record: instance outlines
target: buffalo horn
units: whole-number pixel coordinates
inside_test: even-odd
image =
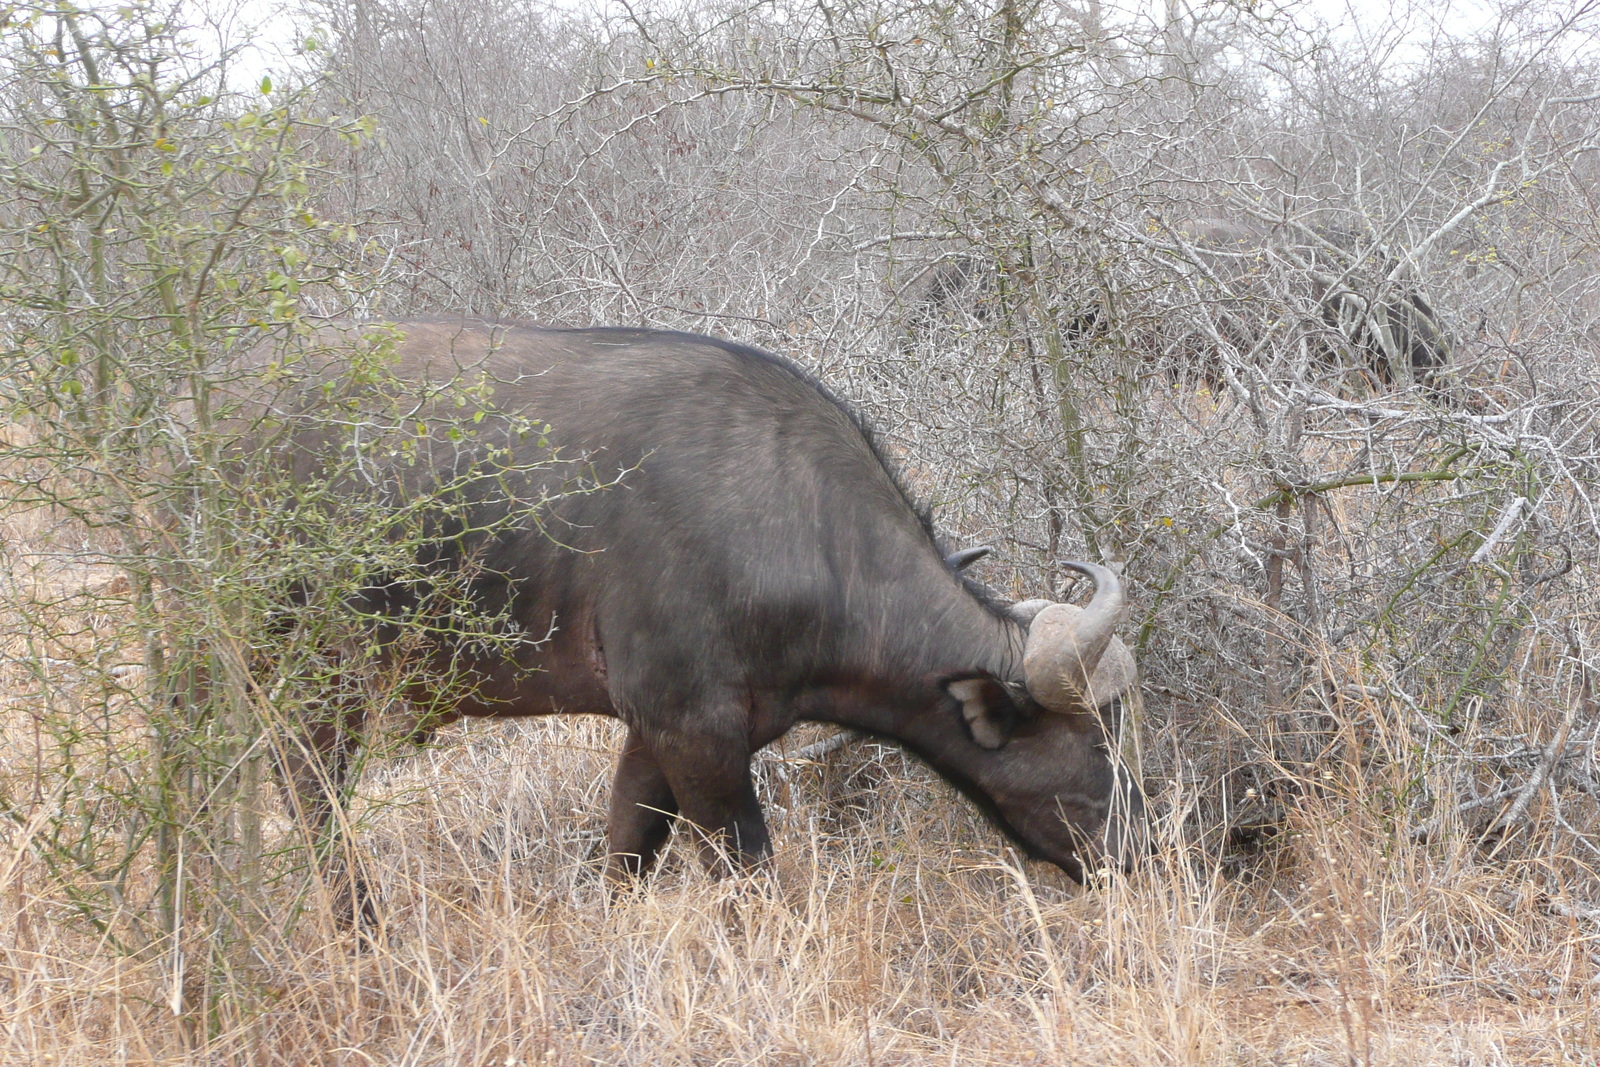
[[[1043,599],[1033,599],[1012,604],[1008,609],[1009,613],[1026,627],[1030,626],[1036,616],[1044,609],[1051,606],[1054,602]]]
[[[1091,577],[1095,584],[1095,594],[1082,610],[1071,605],[1052,604],[1039,610],[1032,620],[1026,642],[1023,665],[1027,688],[1035,700],[1050,710],[1064,712],[1088,710],[1115,694],[1094,692],[1096,670],[1127,607],[1120,580],[1112,571],[1094,564],[1070,562],[1063,565]]]
[[[957,571],[963,571],[992,552],[992,546],[980,546],[953,552],[945,558],[948,566]]]

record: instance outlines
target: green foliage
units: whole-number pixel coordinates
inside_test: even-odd
[[[524,638],[468,601],[472,547],[542,504],[524,474],[545,464],[537,427],[491,414],[484,383],[401,379],[389,330],[329,325],[323,317],[361,296],[363,251],[348,225],[321,219],[313,195],[325,146],[361,144],[367,125],[310,121],[304,92],[267,81],[237,93],[223,81],[224,64],[186,46],[167,7],[144,1],[110,11],[18,4],[3,11],[6,78],[0,89],[0,398],[6,424],[0,479],[9,514],[55,527],[57,553],[10,552],[14,661],[31,674],[38,748],[31,781],[0,783],[0,803],[77,914],[109,943],[170,965],[174,1008],[215,1026],[216,977],[234,975],[292,907],[311,834],[270,832],[270,764],[295,759],[310,728],[340,728],[382,691],[448,690],[453,656],[407,654],[409,649],[510,648]],[[387,673],[372,681],[381,635]]]

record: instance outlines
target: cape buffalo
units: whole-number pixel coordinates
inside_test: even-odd
[[[678,815],[697,832],[703,861],[714,870],[758,863],[772,847],[749,770],[752,754],[803,720],[839,724],[898,742],[957,785],[1026,850],[1081,879],[1086,867],[1128,869],[1143,846],[1143,798],[1107,737],[1106,717],[1137,686],[1133,659],[1112,632],[1126,612],[1118,576],[1099,565],[1069,563],[1096,584],[1088,606],[994,601],[941,553],[928,517],[914,506],[860,418],[795,364],[756,349],[708,337],[639,329],[546,329],[522,325],[416,322],[402,324],[393,373],[404,382],[468,381],[486,410],[536,432],[505,435],[500,492],[467,501],[467,520],[433,562],[472,559],[471,598],[528,635],[528,641],[490,653],[441,637],[433,650],[472,682],[433,701],[433,725],[456,717],[585,713],[613,716],[628,726],[610,803],[608,872],[619,880],[648,870]],[[302,802],[326,812],[361,715],[350,709],[348,721],[314,723],[288,770]],[[377,618],[402,610],[406,592],[374,581],[367,605]],[[534,518],[505,523],[507,501],[547,499]],[[316,449],[297,442],[295,463],[316,464]],[[573,492],[574,463],[598,483]]]
[[[1451,355],[1440,317],[1414,278],[1398,268],[1395,258],[1360,232],[1325,226],[1302,226],[1280,229],[1219,219],[1192,219],[1175,224],[1171,233],[1182,243],[1188,256],[1210,273],[1202,282],[1218,282],[1232,298],[1240,347],[1247,350],[1259,339],[1261,315],[1279,316],[1298,299],[1319,309],[1325,327],[1323,356],[1335,366],[1352,355],[1382,386],[1420,386],[1438,399],[1448,399],[1442,378]],[[1342,343],[1327,345],[1329,335]]]

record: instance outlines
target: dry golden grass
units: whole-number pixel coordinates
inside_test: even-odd
[[[0,789],[14,806],[0,833],[0,1064],[502,1065],[677,1064],[1242,1064],[1594,1065],[1600,1052],[1600,925],[1558,894],[1594,866],[1539,839],[1491,853],[1462,819],[1420,844],[1394,818],[1414,740],[1378,705],[1351,700],[1336,710],[1347,750],[1372,754],[1369,765],[1279,768],[1299,783],[1279,833],[1250,855],[1223,854],[1222,835],[1192,817],[1217,801],[1185,774],[1184,744],[1237,731],[1227,708],[1204,704],[1149,740],[1176,775],[1151,783],[1160,849],[1135,878],[1082,889],[1053,868],[1020,860],[964,801],[898,751],[864,743],[812,764],[780,758],[817,734],[807,727],[759,762],[761,790],[778,848],[773,875],[712,883],[678,845],[638,892],[610,901],[599,873],[615,726],[602,720],[561,719],[458,727],[429,749],[369,765],[351,816],[385,919],[370,939],[338,931],[316,890],[297,922],[285,925],[307,880],[292,872],[271,890],[267,937],[224,970],[208,962],[205,923],[196,920],[179,949],[136,960],[117,953],[76,918],[41,863],[34,841],[50,813],[51,781],[42,780],[23,649],[13,640],[0,687]],[[62,562],[45,567],[36,586],[62,592],[91,579]],[[81,651],[110,620],[84,616],[72,630]],[[1551,709],[1528,706],[1510,713],[1549,724]],[[205,1000],[216,1007],[207,1018],[173,1008]],[[294,839],[280,813],[272,835]]]
[[[775,878],[709,883],[680,848],[638,893],[610,903],[597,873],[613,729],[603,721],[555,720],[467,729],[439,747],[369,769],[356,815],[387,920],[373,941],[340,933],[316,910],[234,985],[239,1004],[203,1043],[172,1014],[171,959],[139,966],[119,959],[71,920],[28,852],[27,828],[11,828],[0,864],[0,1063],[751,1064],[1045,1063],[1228,1064],[1593,1064],[1599,1043],[1596,924],[1552,912],[1517,862],[1485,863],[1464,836],[1426,847],[1398,841],[1383,827],[1372,792],[1356,777],[1315,785],[1283,840],[1230,876],[1173,832],[1188,800],[1176,785],[1160,798],[1167,828],[1159,855],[1136,879],[1080,890],[1051,868],[1019,862],[957,797],[900,755],[868,746],[835,754],[827,766],[764,763],[762,784],[779,846]]]

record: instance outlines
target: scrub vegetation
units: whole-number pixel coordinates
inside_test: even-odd
[[[293,56],[275,61],[196,7],[137,0],[124,6],[0,3],[0,1063],[30,1064],[706,1064],[710,1063],[1593,1064],[1600,1053],[1600,623],[1593,575],[1600,543],[1600,7],[1544,0],[1451,14],[1426,4],[1329,27],[1301,6],[820,0],[550,8],[527,0],[315,0],[301,11]],[[561,325],[647,325],[727,336],[796,358],[862,411],[954,547],[995,546],[971,573],[1006,598],[1073,596],[1070,558],[1120,570],[1134,608],[1123,635],[1143,669],[1140,769],[1154,821],[1155,852],[1135,877],[1081,886],[1017,855],[963,798],[897,749],[807,726],[756,757],[777,854],[770,874],[709,880],[680,833],[655,876],[613,900],[600,874],[616,724],[579,717],[451,726],[417,749],[401,694],[451,668],[407,651],[442,635],[489,648],[505,628],[419,559],[493,478],[470,464],[403,506],[380,471],[449,451],[491,456],[505,425],[468,384],[396,381],[387,321],[459,314]],[[368,707],[373,728],[336,835],[312,834],[274,780],[300,753],[295,727],[332,703]],[[426,590],[376,666],[376,633],[357,593],[374,572]],[[310,478],[287,469],[276,445],[312,425],[328,449]],[[337,873],[353,868],[376,893],[377,916],[353,931]],[[325,319],[361,324],[331,344]]]

